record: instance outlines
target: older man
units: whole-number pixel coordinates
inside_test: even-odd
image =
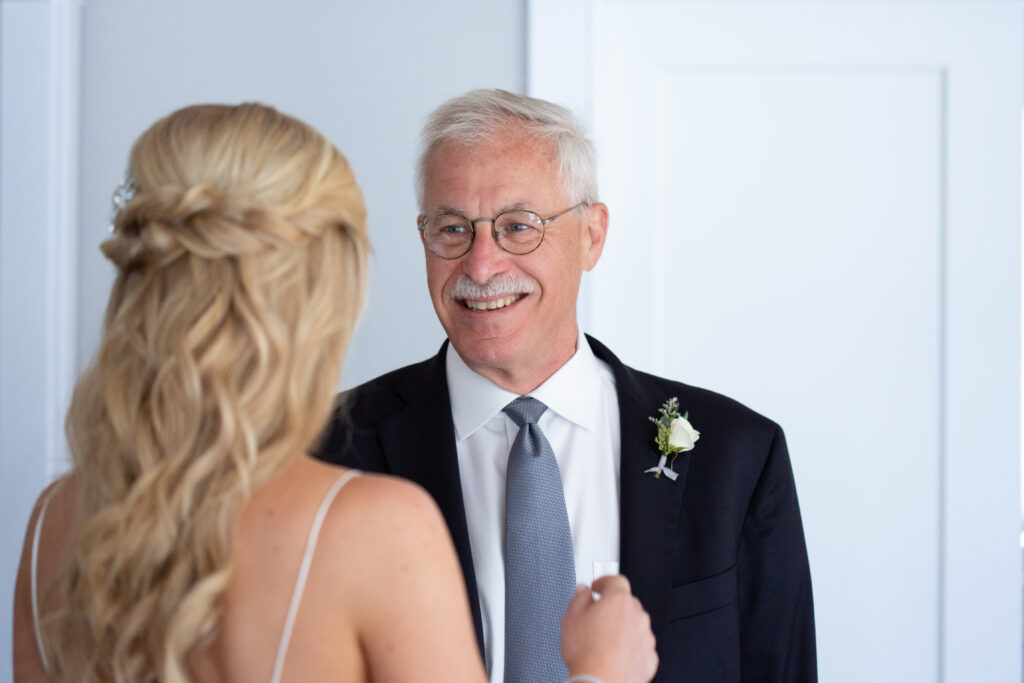
[[[482,652],[493,681],[558,681],[564,674],[558,656],[558,622],[576,582],[589,582],[603,573],[622,571],[652,618],[661,663],[658,681],[812,681],[816,679],[814,624],[809,569],[792,473],[782,431],[776,424],[723,396],[630,369],[577,325],[576,304],[582,273],[598,264],[608,227],[608,209],[597,199],[594,149],[569,111],[550,103],[501,91],[474,91],[443,104],[430,118],[424,130],[419,176],[421,214],[418,221],[431,299],[448,338],[434,358],[387,374],[351,391],[320,452],[327,460],[411,478],[432,493],[444,513],[460,558]],[[672,398],[690,422],[675,421],[676,438],[656,441],[658,426],[650,421],[667,407],[666,429],[676,414]]]

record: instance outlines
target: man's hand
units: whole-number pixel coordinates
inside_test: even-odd
[[[561,637],[561,650],[570,674],[586,674],[597,677],[608,683],[629,683],[650,681],[657,671],[658,659],[655,649],[655,639],[651,630],[649,616],[632,593],[628,579],[620,575],[609,575],[597,579],[591,587],[579,585],[563,619]],[[592,596],[592,590],[601,596],[596,601]]]

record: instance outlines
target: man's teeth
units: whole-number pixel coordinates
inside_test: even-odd
[[[499,309],[509,305],[522,298],[523,294],[516,294],[490,301],[484,301],[464,300],[464,305],[470,309],[479,311]]]

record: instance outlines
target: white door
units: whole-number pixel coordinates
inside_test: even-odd
[[[604,257],[586,285],[583,324],[631,365],[726,393],[779,421],[787,431],[807,534],[815,596],[821,681],[1021,681],[1020,461],[1020,168],[1024,14],[1021,3],[536,1],[531,3],[529,92],[584,110],[598,143],[602,197],[611,207],[611,229]]]

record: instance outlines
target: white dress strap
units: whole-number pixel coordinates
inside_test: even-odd
[[[271,679],[271,683],[279,683],[281,677],[294,624],[307,580],[322,525],[329,509],[339,491],[349,480],[362,473],[357,470],[349,470],[339,477],[325,495],[314,518],[309,534],[296,581],[287,613],[276,657]]]
[[[38,554],[43,522],[49,503],[59,486],[54,486],[45,497],[35,524],[31,551],[30,572],[30,591],[33,625],[38,648],[44,670],[49,671],[48,661],[45,652],[39,621],[38,578]]]

